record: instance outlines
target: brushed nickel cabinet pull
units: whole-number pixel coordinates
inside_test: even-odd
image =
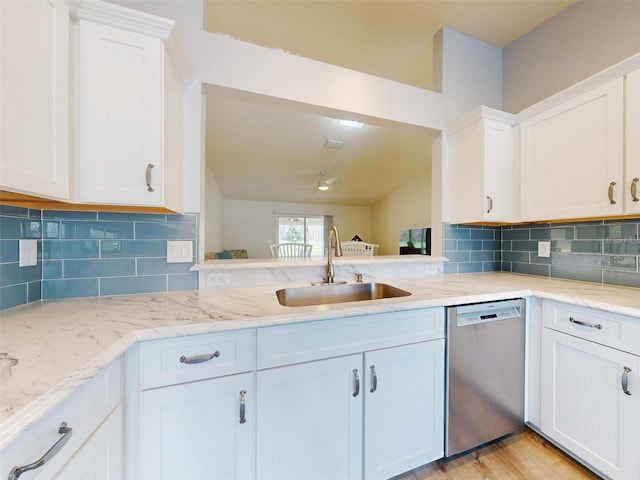
[[[623,391],[626,395],[631,395],[631,393],[628,389],[628,375],[631,371],[631,369],[625,366],[623,369],[623,372],[621,378],[621,387]]]
[[[602,329],[602,325],[600,324],[595,324],[589,323],[582,321],[576,320],[572,317],[570,317],[569,320],[572,323],[583,326],[591,328]]]
[[[360,382],[358,373],[358,369],[354,369],[353,371],[354,377],[354,388],[353,397],[357,397],[359,395],[360,387]]]
[[[375,365],[371,365],[370,369],[371,371],[371,381],[372,385],[370,389],[370,393],[374,393],[377,389],[377,374],[375,369]]]
[[[640,199],[637,195],[637,184],[640,180],[640,178],[636,177],[637,178],[633,178],[630,189],[632,200],[633,202],[637,202],[640,201]]]
[[[150,163],[147,165],[146,172],[146,180],[147,188],[148,192],[154,192],[154,188],[152,186],[152,170],[155,166],[156,165]]]
[[[492,211],[493,207],[493,201],[492,197],[488,196],[486,198],[488,202],[488,208],[486,212],[486,213],[490,213]]]
[[[616,184],[616,182],[614,181],[610,183],[608,189],[608,193],[609,203],[612,204],[612,205],[617,203],[613,198],[614,191],[614,187]]]
[[[25,472],[36,469],[43,466],[47,462],[53,458],[65,445],[70,439],[74,430],[67,426],[67,422],[63,422],[60,426],[58,432],[62,437],[58,439],[50,449],[40,458],[34,462],[27,465],[14,467],[9,474],[8,480],[16,480]]]
[[[246,423],[246,409],[245,404],[246,390],[242,390],[238,393],[240,393],[240,418],[239,423],[242,424]]]
[[[183,363],[189,365],[194,364],[198,364],[206,362],[216,358],[220,357],[220,353],[217,349],[216,351],[210,354],[204,354],[187,357],[182,355],[179,359],[180,363]]]

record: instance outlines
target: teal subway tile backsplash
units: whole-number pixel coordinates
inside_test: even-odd
[[[450,259],[444,266],[445,274],[489,271],[502,271],[626,286],[640,287],[640,219],[628,219],[552,224],[532,224],[497,227],[487,227],[443,224],[443,240],[444,256]],[[551,257],[538,257],[537,252],[538,241],[551,241]],[[483,238],[481,249],[473,240]]]
[[[63,266],[63,274],[65,278],[89,278],[135,276],[136,270],[135,259],[99,259],[77,260],[73,259],[64,261]]]
[[[160,275],[150,276],[132,276],[124,277],[100,278],[100,289],[102,295],[114,295],[138,293],[149,293],[163,291],[168,291],[167,275]]]
[[[499,227],[491,227],[460,225],[443,224],[443,255],[450,260],[444,264],[444,273],[471,273],[493,271],[499,271],[501,266],[501,231]]]
[[[42,285],[42,299],[55,299],[79,297],[99,296],[98,278],[87,278],[85,279],[65,279],[43,280]]]
[[[41,212],[37,210],[0,205],[0,309],[3,309],[39,300],[41,296],[42,266],[42,229]],[[19,243],[20,239],[37,239],[38,261],[36,266],[24,267],[18,267],[18,261]]]
[[[534,224],[502,227],[502,262],[501,267],[503,271],[618,285],[640,287],[640,218],[626,220],[611,220],[553,224]],[[551,240],[551,258],[537,257],[537,242],[541,240]]]
[[[197,273],[188,271],[195,261],[190,263],[166,264],[166,240],[193,240],[196,253],[198,214],[174,215],[102,212],[46,211],[0,206],[0,310],[36,300],[121,294],[145,293],[198,288]],[[18,243],[21,238],[38,238],[38,267],[18,268]]]

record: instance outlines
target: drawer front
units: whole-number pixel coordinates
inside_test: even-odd
[[[75,389],[69,397],[56,406],[52,407],[42,417],[26,428],[0,449],[1,467],[0,478],[7,478],[13,467],[31,464],[40,458],[57,442],[64,436],[58,431],[64,421],[73,432],[64,437],[69,439],[48,462],[39,468],[24,473],[21,478],[51,480],[121,401],[121,368],[119,359],[107,366],[92,378]]]
[[[368,350],[418,342],[444,337],[445,325],[443,308],[433,308],[344,318],[289,325],[259,328],[257,332],[257,357],[258,369],[303,362],[362,352]]]
[[[217,333],[142,342],[140,346],[140,386],[142,390],[174,384],[211,378],[253,370],[255,363],[255,333],[253,329]]]
[[[545,299],[543,309],[543,326],[550,328],[634,354],[640,354],[640,319],[593,309],[552,301]]]

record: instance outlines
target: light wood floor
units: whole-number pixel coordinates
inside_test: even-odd
[[[462,456],[435,462],[422,469],[418,469],[395,478],[394,480],[553,480],[570,480],[597,479],[601,478],[579,464],[537,434],[528,429],[523,429],[521,432]]]

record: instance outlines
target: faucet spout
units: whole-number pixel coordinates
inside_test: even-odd
[[[335,272],[334,265],[332,259],[332,251],[333,249],[332,238],[335,244],[335,257],[341,257],[342,253],[339,235],[337,228],[334,226],[329,229],[328,235],[328,245],[327,264],[325,282],[329,284],[335,283]]]

